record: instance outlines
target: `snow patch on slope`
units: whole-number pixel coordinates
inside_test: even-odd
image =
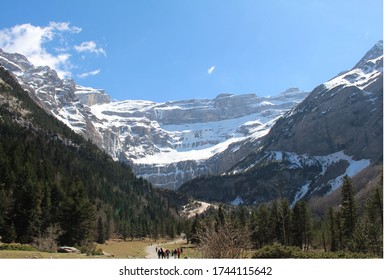
[[[182,208],[180,212],[180,216],[188,218],[188,219],[197,216],[195,215],[199,215],[206,211],[208,209],[212,207],[212,208],[216,208],[215,205],[200,201],[194,201],[182,207]]]
[[[355,86],[364,91],[365,86],[371,82],[379,77],[383,72],[383,67],[379,66],[383,60],[383,54],[382,56],[368,60],[361,68],[355,68],[325,83],[324,84],[327,89],[331,89],[341,85],[345,87],[350,86]]]
[[[297,202],[305,196],[309,190],[309,185],[310,187],[311,182],[308,182],[304,184],[296,194],[293,201],[292,200],[291,207],[295,205],[296,201]]]
[[[348,159],[349,165],[347,169],[344,173],[333,180],[329,182],[331,186],[331,190],[327,193],[330,193],[339,188],[342,184],[342,180],[345,175],[347,175],[350,177],[352,177],[370,165],[370,160],[364,159],[359,161],[355,161],[350,158]]]

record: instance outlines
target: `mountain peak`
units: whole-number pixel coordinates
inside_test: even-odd
[[[362,69],[366,63],[370,61],[370,60],[374,60],[383,56],[383,42],[384,41],[380,40],[373,46],[353,68],[353,69],[360,68]]]
[[[351,70],[342,72],[337,76],[333,78],[324,84],[328,89],[334,88],[338,86],[354,86],[364,91],[369,88],[372,83],[376,81],[379,76],[383,73],[383,41],[380,41],[376,44],[375,44]]]

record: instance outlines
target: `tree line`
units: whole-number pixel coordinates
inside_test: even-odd
[[[273,258],[284,257],[309,258],[348,257],[383,257],[383,176],[375,189],[365,203],[362,213],[358,213],[358,209],[355,197],[351,178],[346,175],[343,179],[343,183],[341,187],[341,195],[339,207],[329,208],[325,216],[319,217],[313,215],[307,202],[299,201],[292,205],[285,199],[280,199],[253,207],[240,206],[232,208],[219,206],[218,210],[211,210],[203,216],[197,216],[187,226],[188,241],[198,244],[205,257],[212,258],[238,258],[247,257],[249,251],[256,251],[253,257],[269,257]]]

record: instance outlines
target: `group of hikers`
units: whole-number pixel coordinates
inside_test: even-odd
[[[183,248],[174,249],[174,250],[165,249],[165,250],[162,248],[158,249],[156,246],[156,252],[158,256],[159,259],[168,259],[170,258],[170,254],[173,258],[180,258],[180,256],[183,252]]]

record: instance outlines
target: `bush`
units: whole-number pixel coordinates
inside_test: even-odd
[[[90,242],[88,243],[83,244],[80,248],[81,253],[86,254],[89,256],[103,255],[103,252],[101,248],[97,248],[97,244],[95,243]]]
[[[300,248],[296,247],[288,246],[284,246],[280,244],[274,244],[272,245],[267,245],[258,250],[254,255],[253,258],[270,258],[274,259],[281,258],[299,258],[300,254],[304,252]]]
[[[27,244],[13,243],[10,243],[6,244],[0,244],[0,250],[6,250],[23,251],[36,251],[36,249],[32,246]]]
[[[348,251],[328,252],[318,251],[313,251],[305,252],[301,249],[297,247],[288,246],[284,246],[280,244],[275,244],[271,245],[267,245],[262,248],[256,252],[253,256],[253,258],[271,258],[275,259],[282,258],[310,259],[352,259],[375,258],[379,257],[371,254],[350,252]]]

